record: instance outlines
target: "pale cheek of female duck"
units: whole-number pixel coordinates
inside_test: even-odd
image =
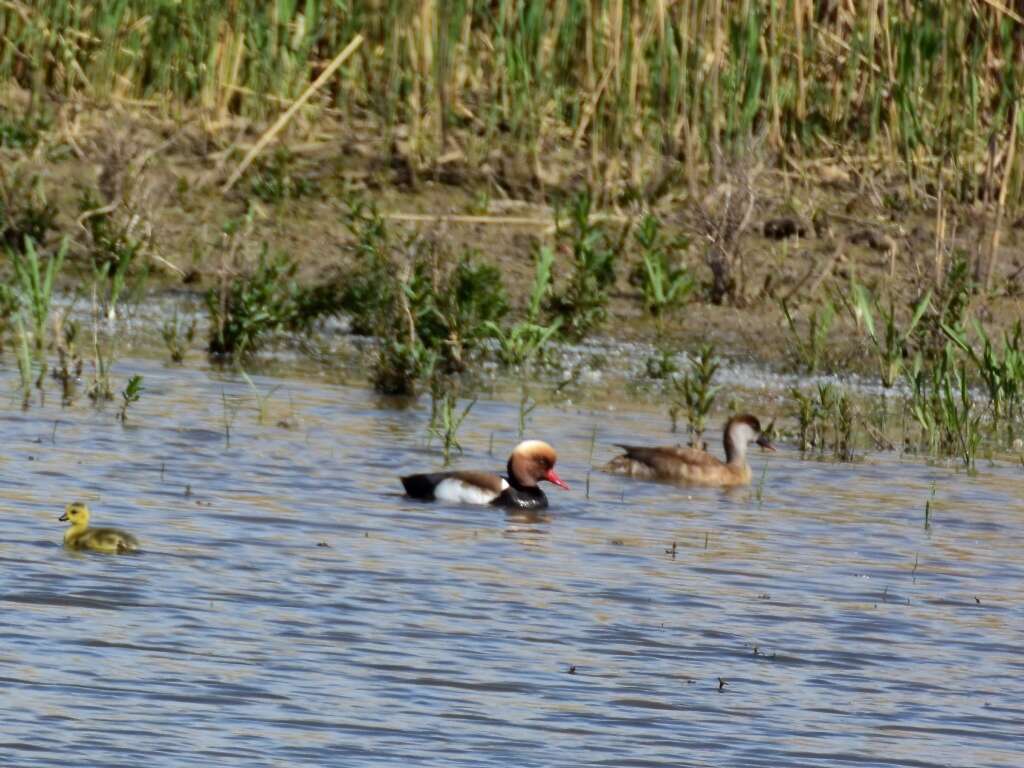
[[[759,433],[748,425],[744,424],[739,431],[739,438],[745,443],[754,442],[758,437]]]

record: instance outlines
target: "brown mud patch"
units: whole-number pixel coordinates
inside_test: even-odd
[[[147,236],[147,260],[155,280],[148,289],[206,290],[224,273],[255,259],[262,247],[289,253],[299,262],[299,280],[311,281],[348,266],[353,258],[345,216],[346,202],[354,192],[375,203],[398,233],[418,232],[458,250],[470,247],[501,268],[513,305],[522,305],[529,290],[537,244],[552,241],[555,205],[586,183],[584,167],[572,152],[549,156],[545,165],[559,170],[540,179],[536,169],[515,160],[521,153],[498,146],[478,164],[457,156],[430,169],[419,169],[404,155],[401,140],[375,126],[320,122],[288,130],[225,195],[220,187],[259,134],[259,125],[213,126],[199,118],[170,120],[142,108],[102,107],[76,103],[59,106],[52,123],[31,147],[2,148],[5,181],[31,178],[57,212],[55,237],[70,236],[72,259],[85,253],[82,198],[87,189],[99,202],[134,216]],[[824,158],[815,161],[777,163],[759,175],[750,225],[738,241],[742,257],[738,298],[732,306],[712,305],[701,291],[667,321],[665,344],[680,350],[711,340],[722,354],[785,369],[793,346],[780,305],[784,299],[803,323],[810,309],[827,297],[837,304],[837,318],[827,340],[825,370],[870,371],[868,349],[841,304],[853,277],[877,293],[891,294],[904,312],[934,284],[957,249],[973,262],[987,263],[995,218],[994,203],[938,201],[936,190],[897,179],[880,179]],[[679,255],[703,285],[712,281],[704,256],[709,242],[695,220],[696,202],[721,189],[721,184],[694,191],[658,178],[647,186],[658,190],[645,202],[610,201],[599,212],[613,232],[653,210],[672,235],[683,235],[690,245]],[[1009,214],[1000,230],[990,291],[975,294],[970,309],[991,328],[1006,328],[1023,315],[1024,272],[1020,220]],[[626,341],[654,340],[654,323],[645,315],[641,293],[627,279],[639,257],[635,248],[627,248],[618,266],[618,280],[602,335]],[[260,174],[293,187],[277,201],[258,192]],[[251,216],[243,246],[229,246],[225,225]],[[567,255],[557,254],[555,282],[567,278]],[[24,109],[24,98],[6,98],[10,110]]]

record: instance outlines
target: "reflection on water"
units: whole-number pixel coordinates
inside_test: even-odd
[[[5,703],[0,742],[4,766],[417,765],[1020,766],[1024,717],[1022,475],[1019,467],[983,467],[976,478],[883,455],[852,466],[800,461],[792,451],[755,457],[755,479],[768,464],[764,495],[672,488],[592,473],[586,493],[592,430],[597,426],[596,465],[613,455],[612,442],[666,442],[665,424],[650,414],[538,408],[532,433],[555,444],[570,491],[550,490],[551,509],[541,517],[512,516],[495,509],[425,505],[402,498],[397,473],[437,466],[436,453],[425,449],[424,409],[393,410],[365,390],[325,385],[317,380],[256,378],[261,393],[279,385],[261,422],[250,389],[232,376],[131,360],[148,387],[126,427],[84,405],[62,410],[54,400],[23,414],[14,399],[0,413],[0,560],[3,564],[0,669]],[[64,552],[57,518],[66,500],[88,499],[97,525],[119,525],[139,535],[143,555],[115,557]],[[499,469],[516,440],[517,406],[480,400],[460,434],[468,464]],[[924,506],[935,485],[932,525],[924,529]],[[0,383],[15,387],[8,369]]]

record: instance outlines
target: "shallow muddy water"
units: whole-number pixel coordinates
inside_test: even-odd
[[[595,466],[612,457],[614,441],[672,443],[662,416],[645,411],[540,407],[533,413],[529,434],[554,443],[569,492],[550,489],[551,513],[533,521],[492,509],[419,504],[401,497],[397,474],[439,466],[438,450],[425,444],[427,406],[397,410],[365,389],[330,384],[316,377],[254,378],[261,394],[271,393],[262,424],[250,387],[235,374],[126,359],[117,374],[143,373],[146,389],[125,426],[85,403],[62,409],[53,387],[46,405],[21,412],[16,395],[0,405],[0,553],[2,580],[0,765],[9,766],[322,766],[363,765],[568,766],[1018,766],[1024,763],[1024,474],[1018,466],[981,466],[976,477],[882,454],[851,465],[803,461],[792,448],[753,457],[755,488],[736,492],[668,487],[590,473],[591,440],[596,428]],[[463,425],[464,465],[500,468],[517,437],[517,404],[481,399]],[[79,497],[91,503],[95,524],[124,526],[138,536],[145,550],[137,556],[80,555],[62,550],[61,506]],[[0,369],[0,391],[15,392],[16,372]],[[930,528],[924,527],[924,507],[934,490]]]

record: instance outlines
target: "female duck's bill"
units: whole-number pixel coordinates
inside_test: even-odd
[[[751,471],[746,459],[748,445],[753,442],[767,450],[776,450],[764,433],[757,418],[749,414],[733,416],[725,425],[723,436],[725,462],[702,450],[683,447],[644,447],[621,445],[625,453],[613,459],[603,468],[607,471],[643,479],[726,487],[750,484]]]
[[[57,520],[71,523],[64,535],[64,546],[70,549],[88,550],[110,554],[120,554],[135,551],[139,546],[136,538],[127,532],[113,528],[89,528],[90,510],[83,502],[71,502],[65,509],[64,513]]]
[[[541,509],[547,507],[547,497],[537,484],[541,481],[548,481],[568,491],[569,487],[559,476],[554,468],[557,458],[554,448],[538,439],[521,442],[513,451],[507,463],[507,477],[481,471],[458,471],[409,475],[401,478],[407,495],[415,499],[486,505],[490,504],[522,509]]]

